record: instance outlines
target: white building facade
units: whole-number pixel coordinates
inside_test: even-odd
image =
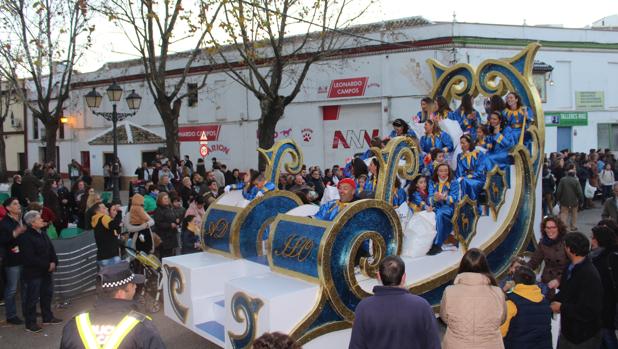
[[[366,150],[370,137],[387,135],[395,118],[402,118],[410,122],[419,109],[420,100],[430,92],[432,85],[431,71],[425,61],[431,57],[445,64],[468,63],[475,67],[486,58],[504,58],[513,56],[529,42],[538,41],[543,45],[536,58],[550,68],[535,75],[535,81],[540,89],[547,122],[545,150],[551,152],[567,148],[579,152],[587,152],[591,148],[610,148],[618,151],[618,32],[609,30],[577,29],[456,23],[428,23],[417,18],[389,22],[388,29],[362,34],[375,40],[357,44],[363,40],[350,41],[340,55],[314,64],[294,102],[288,106],[276,129],[276,138],[293,138],[303,148],[305,164],[326,167],[342,163],[354,154]],[[230,168],[248,169],[257,167],[257,123],[260,113],[258,102],[248,90],[236,83],[223,71],[209,72],[206,85],[192,101],[184,99],[180,115],[181,155],[189,155],[194,162],[199,156],[199,136],[204,130],[209,138],[209,158],[215,157]],[[164,139],[164,129],[145,82],[139,62],[131,61],[109,64],[95,72],[77,75],[65,113],[68,118],[64,131],[64,139],[59,140],[60,168],[65,173],[67,164],[73,158],[88,166],[94,176],[101,176],[104,161],[112,152],[112,145],[93,145],[93,140],[111,128],[111,123],[93,115],[86,105],[83,96],[94,87],[102,94],[113,78],[126,91],[119,105],[120,111],[128,111],[124,98],[134,88],[143,98],[141,109],[128,121]],[[123,176],[131,176],[142,161],[150,160],[164,143],[157,143],[156,136],[145,142],[131,136],[133,144],[119,144],[119,155],[123,168]],[[42,159],[41,129],[37,134],[30,114],[28,136],[29,165]],[[207,63],[196,63],[186,87],[199,82],[208,68]],[[101,111],[111,111],[111,104],[104,95]],[[184,66],[183,59],[171,62],[171,69]],[[482,98],[476,98],[475,107],[482,112]],[[294,82],[289,82],[282,94],[292,89]]]

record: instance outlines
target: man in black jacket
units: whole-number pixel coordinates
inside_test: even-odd
[[[36,211],[30,211],[24,215],[24,221],[28,228],[25,233],[19,236],[18,243],[22,259],[23,266],[22,275],[24,290],[26,296],[24,313],[26,329],[31,332],[39,332],[43,329],[37,324],[36,317],[36,306],[39,299],[42,316],[43,324],[57,324],[62,322],[62,320],[55,318],[51,309],[51,305],[53,294],[52,274],[56,269],[58,261],[54,248],[49,238],[43,229],[47,224],[41,217],[40,213]]]
[[[99,296],[92,310],[78,315],[67,323],[63,331],[60,349],[73,349],[105,347],[133,349],[161,349],[165,346],[157,330],[148,316],[135,311],[135,304],[132,300],[136,289],[136,284],[144,283],[144,276],[139,274],[133,274],[126,262],[121,263],[101,268],[99,275],[100,281]]]
[[[603,288],[598,271],[587,256],[591,247],[587,237],[580,233],[567,233],[564,238],[566,253],[571,262],[563,274],[555,301],[551,303],[552,312],[561,314],[561,330],[558,342],[558,349],[576,348],[581,349],[596,349],[600,347],[601,339],[603,296]]]
[[[5,312],[7,323],[17,325],[23,324],[23,322],[17,315],[16,292],[21,276],[22,264],[20,256],[21,256],[17,241],[18,237],[26,230],[21,221],[21,206],[17,197],[12,197],[5,200],[3,205],[7,211],[6,216],[0,220],[0,256],[4,256],[1,264],[3,268],[0,272],[4,271],[6,278],[6,284],[4,288]],[[22,286],[21,300],[23,304],[25,297]],[[26,309],[22,305],[22,313]]]

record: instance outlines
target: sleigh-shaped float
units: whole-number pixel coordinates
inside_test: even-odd
[[[381,166],[375,198],[356,201],[348,205],[331,221],[322,221],[296,214],[300,201],[288,192],[273,192],[241,209],[216,202],[208,211],[202,234],[207,252],[164,259],[165,279],[165,311],[167,316],[222,347],[247,348],[260,333],[276,331],[288,333],[306,348],[338,348],[347,346],[356,305],[371,293],[377,266],[384,256],[401,253],[403,234],[398,215],[389,203],[395,177],[412,180],[418,173],[419,155],[416,146],[409,138],[398,137],[391,140],[385,149],[372,149]],[[495,167],[486,174],[484,190],[490,214],[479,216],[478,203],[465,196],[457,203],[452,222],[459,247],[434,256],[404,257],[409,291],[426,298],[432,305],[438,305],[444,289],[455,278],[460,258],[468,247],[476,247],[485,251],[493,272],[499,275],[505,272],[511,257],[524,251],[532,241],[540,214],[539,175],[543,153],[544,126],[540,100],[531,78],[533,59],[540,45],[532,44],[510,60],[489,60],[482,62],[476,70],[465,64],[446,67],[431,61],[434,77],[433,97],[441,95],[448,99],[460,97],[464,94],[504,95],[509,91],[517,92],[536,117],[525,133],[529,141],[525,146],[522,139],[509,153],[512,164],[503,170]],[[371,258],[356,258],[366,240],[371,241],[372,253]],[[268,230],[268,240],[264,241],[264,233]],[[293,159],[303,158],[298,153]]]

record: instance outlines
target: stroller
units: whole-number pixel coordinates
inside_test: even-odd
[[[135,272],[142,271],[146,279],[142,288],[138,295],[138,299],[139,303],[143,304],[146,311],[153,313],[160,311],[161,307],[162,281],[163,283],[162,265],[160,259],[153,254],[147,254],[141,251],[138,251],[131,247],[130,238],[124,246],[130,260],[133,260]]]

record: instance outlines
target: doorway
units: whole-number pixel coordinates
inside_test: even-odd
[[[572,151],[572,127],[557,127],[557,151],[560,151],[564,149],[569,149],[567,150]]]

